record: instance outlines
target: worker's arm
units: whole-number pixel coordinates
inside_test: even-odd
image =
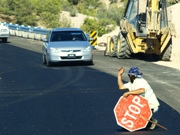
[[[128,97],[130,95],[139,95],[144,93],[145,91],[145,89],[143,88],[139,88],[139,89],[127,92],[126,91],[123,95],[124,97]]]
[[[121,67],[118,71],[118,87],[120,90],[124,90],[127,89],[124,85],[123,81],[122,80],[122,75],[124,72],[124,67]]]

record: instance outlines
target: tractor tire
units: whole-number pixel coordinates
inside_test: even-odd
[[[115,36],[111,37],[110,44],[110,56],[112,57],[116,57],[117,45],[118,40],[118,36],[117,35],[113,35]]]
[[[121,30],[118,35],[118,41],[116,54],[117,58],[121,59],[130,58],[131,52],[128,44],[126,40],[123,36],[121,32]]]
[[[110,37],[110,35],[107,39],[107,44],[104,52],[104,56],[110,56],[110,48],[109,50],[110,46],[110,39],[109,41]]]
[[[165,61],[170,61],[172,50],[172,40],[171,38],[166,47],[160,56],[160,58],[158,59]]]
[[[116,55],[117,41],[117,35],[115,35],[111,37],[107,37],[109,38],[106,48],[104,52],[104,56],[106,56],[115,57]]]

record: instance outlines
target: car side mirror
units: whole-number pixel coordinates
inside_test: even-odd
[[[90,41],[93,41],[94,39],[95,38],[90,38],[89,42]]]
[[[95,38],[91,38],[89,34],[86,34],[86,37],[88,41],[93,41],[94,39]]]
[[[48,42],[48,39],[46,38],[42,38],[43,43],[44,42]]]

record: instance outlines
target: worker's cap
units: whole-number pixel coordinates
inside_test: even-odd
[[[144,74],[139,72],[139,68],[137,67],[131,67],[128,72],[128,75],[134,75],[136,77],[140,77]]]

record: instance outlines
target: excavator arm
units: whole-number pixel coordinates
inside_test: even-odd
[[[158,0],[147,0],[146,13],[146,33],[149,38],[156,38],[156,36],[160,34],[160,20],[161,16],[160,12],[162,11],[160,7],[160,1]]]

